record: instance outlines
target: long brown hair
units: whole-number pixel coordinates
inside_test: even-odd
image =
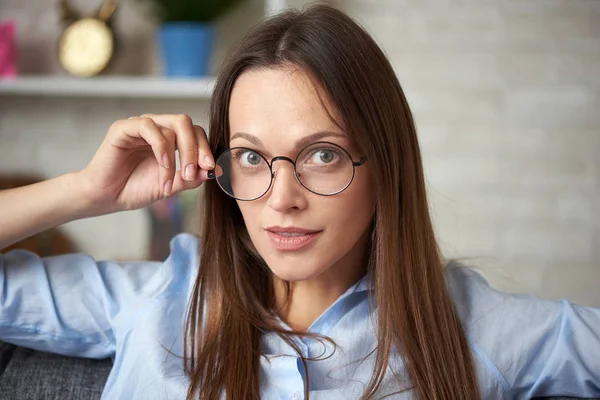
[[[209,142],[213,153],[218,155],[228,147],[229,137],[228,111],[231,91],[238,76],[249,69],[295,66],[305,71],[324,89],[339,115],[347,134],[369,161],[372,173],[376,208],[371,235],[371,245],[367,267],[374,277],[375,299],[378,309],[377,346],[374,372],[362,398],[373,398],[382,381],[392,349],[397,349],[403,358],[417,399],[478,399],[479,393],[474,365],[467,340],[445,285],[442,263],[429,214],[421,157],[413,117],[392,67],[374,40],[346,14],[329,6],[314,5],[302,10],[289,10],[265,20],[251,30],[229,54],[218,73],[210,110]],[[260,338],[264,331],[275,331],[294,348],[290,335],[303,333],[283,331],[273,315],[274,293],[270,270],[252,245],[237,204],[220,190],[213,180],[205,184],[203,235],[201,241],[201,266],[194,288],[186,321],[185,366],[191,382],[187,399],[217,399],[223,393],[230,399],[260,399]],[[306,368],[306,361],[296,349]],[[308,382],[304,390],[308,397]]]

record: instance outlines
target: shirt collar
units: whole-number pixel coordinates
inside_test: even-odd
[[[371,271],[369,270],[354,286],[349,288],[348,292],[354,293],[366,291],[371,291],[375,289],[374,277]]]

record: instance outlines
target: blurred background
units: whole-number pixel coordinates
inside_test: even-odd
[[[445,257],[460,257],[483,272],[495,287],[509,291],[533,293],[548,298],[567,298],[580,304],[600,306],[600,18],[600,0],[339,0],[330,2],[351,15],[369,31],[390,58],[414,113],[421,143],[434,222]],[[227,51],[251,25],[286,7],[300,7],[308,2],[297,0],[214,0],[206,10],[167,10],[168,1],[150,0],[92,1],[0,0],[0,189],[53,177],[85,167],[114,120],[144,113],[185,113],[206,127],[213,74]],[[194,191],[147,209],[72,222],[25,244],[41,252],[84,251],[99,259],[125,260],[163,257],[171,235],[183,230],[197,233],[199,221],[195,211],[198,192]],[[173,45],[186,33],[206,44],[207,53],[192,66],[182,67],[181,54],[190,54],[188,49]],[[74,26],[85,15],[105,18],[115,37],[114,47],[101,28]],[[95,40],[93,45],[77,43],[82,32]],[[95,65],[81,64],[81,59],[95,58]],[[189,22],[209,24],[200,31]],[[100,74],[90,79],[85,73]]]

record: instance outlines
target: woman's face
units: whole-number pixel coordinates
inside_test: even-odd
[[[237,201],[253,244],[275,276],[288,281],[302,281],[324,276],[334,277],[341,273],[350,273],[358,268],[363,268],[364,255],[368,244],[368,230],[374,214],[374,199],[368,161],[355,169],[354,179],[347,189],[337,195],[323,196],[310,192],[296,180],[292,163],[279,159],[272,164],[275,177],[269,191],[256,201]],[[362,157],[352,146],[346,134],[331,121],[307,75],[300,70],[284,69],[248,70],[238,78],[232,91],[230,103],[230,147],[247,147],[263,155],[270,162],[273,157],[282,156],[295,160],[300,150],[308,143],[323,141],[335,143],[347,151],[355,162]],[[318,168],[334,160],[334,152],[309,153],[308,161]],[[253,165],[257,157],[251,153],[243,153],[241,161]],[[332,115],[336,115],[323,94],[323,98]],[[321,184],[317,172],[315,185]]]

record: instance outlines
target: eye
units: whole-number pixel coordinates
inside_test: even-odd
[[[328,164],[335,161],[338,156],[337,151],[330,149],[323,148],[325,149],[319,149],[315,150],[311,156],[309,162],[317,164]]]
[[[256,152],[246,149],[240,149],[234,153],[234,159],[244,166],[247,167],[256,166],[262,163],[262,157]]]
[[[248,151],[244,153],[242,158],[243,162],[244,162],[250,165],[256,165],[260,164],[261,160],[261,158],[257,153],[249,151]]]

